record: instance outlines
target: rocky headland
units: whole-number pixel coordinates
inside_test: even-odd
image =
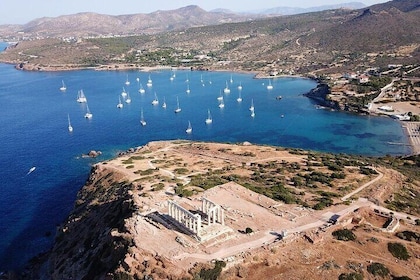
[[[152,279],[216,279],[216,275],[221,279],[261,279],[261,275],[272,277],[281,274],[283,278],[336,279],[340,274],[355,273],[367,274],[365,262],[382,262],[393,275],[406,275],[413,277],[419,273],[418,258],[420,251],[418,243],[406,241],[405,245],[411,258],[397,262],[385,248],[388,241],[398,242],[399,238],[382,226],[389,218],[389,211],[380,205],[391,207],[399,222],[398,231],[416,232],[415,222],[419,222],[420,207],[411,201],[405,208],[401,196],[406,190],[415,195],[420,195],[417,179],[380,165],[373,170],[368,158],[342,156],[338,157],[299,150],[253,145],[249,143],[236,144],[200,143],[185,141],[160,141],[123,152],[117,158],[94,165],[85,185],[79,192],[72,212],[56,233],[55,242],[51,251],[31,263],[32,268],[21,275],[23,279]],[[204,214],[203,234],[199,238],[168,216],[168,201],[172,201],[194,213],[200,213],[203,197],[220,205],[224,212],[224,225],[207,225]],[[334,240],[332,233],[344,227],[350,229],[360,241],[345,244]],[[327,185],[322,183],[321,178],[331,177]],[[400,166],[416,164],[410,159]],[[368,201],[358,197],[369,197],[374,203]],[[376,211],[385,213],[377,217]]]

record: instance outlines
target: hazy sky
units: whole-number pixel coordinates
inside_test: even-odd
[[[94,12],[103,14],[116,15],[142,13],[149,13],[158,10],[170,10],[191,5],[197,5],[208,11],[213,9],[220,8],[229,9],[236,12],[264,9],[283,6],[292,7],[308,7],[353,2],[360,2],[366,5],[371,5],[388,1],[384,0],[296,0],[292,1],[280,0],[199,0],[194,1],[184,0],[102,0],[0,0],[0,24],[23,24],[35,19],[43,17],[53,17],[83,12]]]

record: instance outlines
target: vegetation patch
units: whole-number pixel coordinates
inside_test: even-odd
[[[401,260],[407,260],[411,257],[410,256],[406,248],[403,244],[399,243],[394,243],[390,242],[389,244],[388,242],[388,251],[395,257]]]
[[[226,263],[222,261],[216,261],[215,264],[214,268],[208,269],[201,269],[201,271],[199,273],[199,279],[206,280],[217,280],[222,270],[226,265]]]
[[[333,232],[332,234],[336,239],[344,241],[352,241],[356,240],[356,236],[351,230],[347,229],[341,229]]]
[[[341,280],[363,280],[363,275],[359,273],[355,272],[350,272],[352,273],[344,273],[340,274],[338,279]]]
[[[380,263],[375,262],[367,266],[367,271],[373,275],[375,276],[379,276],[384,277],[388,276],[390,272],[388,268],[384,265]]]

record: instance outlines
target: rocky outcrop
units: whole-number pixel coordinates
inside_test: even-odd
[[[331,92],[329,85],[324,83],[320,83],[317,87],[313,89],[304,95],[314,100],[320,105],[328,107],[334,109],[340,109],[340,108],[337,103],[329,99],[329,95]]]
[[[50,254],[48,264],[48,273],[52,279],[101,279],[107,275],[112,275],[119,268],[121,261],[127,253],[128,249],[132,244],[132,240],[126,230],[124,220],[132,215],[135,210],[129,191],[134,186],[123,181],[118,175],[106,170],[100,170],[94,167],[86,184],[78,194],[74,209],[66,221],[58,231],[53,249]]]

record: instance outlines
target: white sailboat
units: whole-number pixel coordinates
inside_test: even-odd
[[[66,91],[66,87],[64,82],[62,79],[62,86],[60,87],[60,91]]]
[[[251,117],[255,117],[255,110],[252,110],[251,113]]]
[[[181,111],[181,109],[179,105],[179,100],[177,96],[177,106],[175,110],[173,111],[176,113],[182,112]]]
[[[240,84],[238,86],[238,90],[242,90],[243,88],[241,84],[241,81]]]
[[[212,119],[211,114],[209,108],[208,111],[208,115],[205,121],[206,124],[211,124],[212,123]]]
[[[90,119],[94,116],[93,115],[90,111],[87,102],[86,105],[86,112],[85,117],[86,119]]]
[[[269,80],[269,84],[267,85],[267,89],[270,90],[274,89],[273,88],[272,83],[271,85],[271,80]]]
[[[143,109],[141,109],[141,115],[140,122],[142,126],[145,126],[146,125],[146,121],[144,119],[143,113]]]
[[[123,86],[123,90],[121,94],[121,95],[123,98],[127,97],[127,93],[124,87]]]
[[[136,80],[139,84],[140,81],[140,78],[138,77],[137,76]]]
[[[220,107],[218,108],[222,108],[221,109],[225,107],[224,102],[225,101],[221,100],[218,106]]]
[[[223,100],[223,96],[221,90],[220,93],[219,97],[217,97],[218,102],[219,101],[222,101]]]
[[[186,93],[189,94],[191,92],[189,86],[189,85],[188,83]]]
[[[188,121],[188,126],[186,130],[187,135],[188,134],[191,134],[192,132],[192,127],[190,121]]]
[[[127,98],[125,100],[126,103],[129,104],[131,103],[131,99],[129,93],[127,93]]]
[[[255,108],[254,107],[253,98],[251,101],[251,105],[249,109],[252,113],[253,112]]]
[[[84,94],[83,90],[79,90],[78,93],[77,98],[77,102],[82,103],[86,103],[87,101],[87,99],[85,95]]]
[[[163,100],[162,108],[166,108],[167,106],[166,101],[164,96],[164,102]]]
[[[229,92],[230,94],[230,89],[229,89],[227,81],[226,82],[226,87],[224,89],[224,93],[228,94]]]
[[[233,83],[233,78],[231,74],[230,79],[230,83]]]
[[[117,104],[117,108],[123,108],[123,102],[122,104],[121,99],[119,95],[119,103]]]
[[[152,105],[158,105],[159,103],[156,93],[155,94],[155,98],[152,102]]]
[[[145,89],[143,87],[141,83],[140,82],[139,91],[138,89],[139,93],[144,94],[145,93]]]
[[[237,102],[242,102],[241,91],[239,91],[239,96],[238,94]]]
[[[130,82],[128,78],[128,74],[126,80],[125,85],[128,85],[126,86],[130,85]]]
[[[148,86],[146,87],[152,87],[153,83],[151,78],[149,74],[149,77],[146,85]]]
[[[73,128],[71,124],[69,114],[68,115],[68,130],[69,132],[73,132]]]

